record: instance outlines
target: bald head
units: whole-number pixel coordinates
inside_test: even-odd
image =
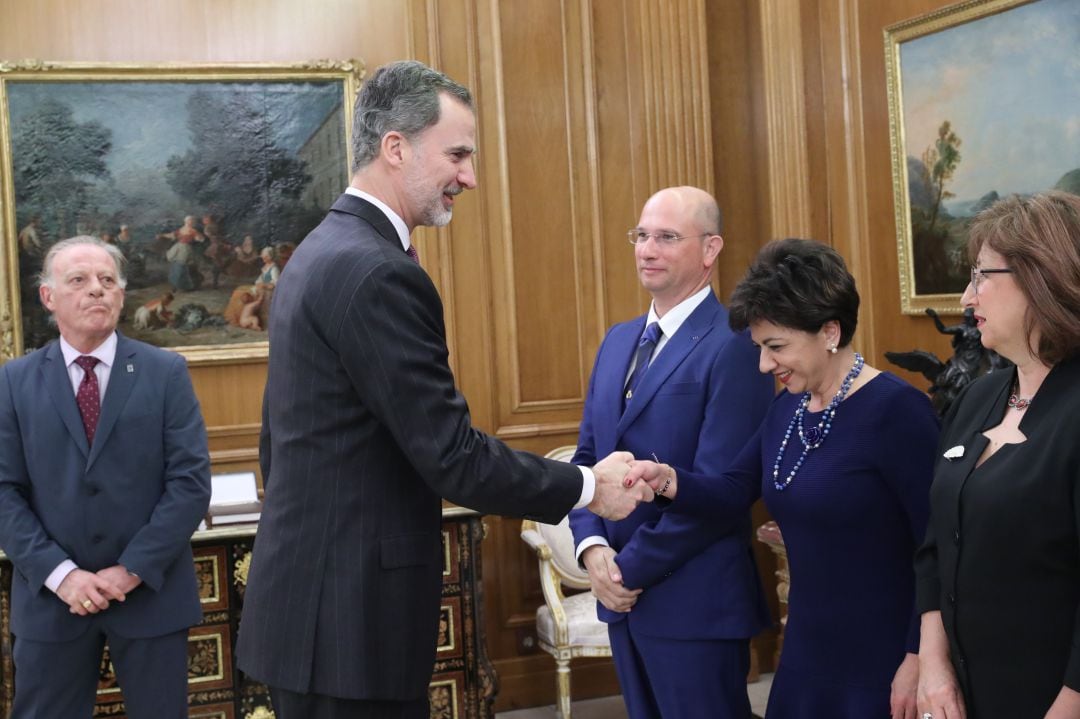
[[[652,295],[654,308],[661,317],[669,310],[709,284],[711,271],[724,244],[720,234],[720,213],[715,199],[705,191],[692,187],[673,187],[656,192],[644,205],[637,228],[630,233],[634,244],[639,277],[644,288]]]
[[[714,197],[702,189],[690,186],[679,186],[660,190],[650,197],[643,210],[655,203],[664,205],[693,224],[700,234],[721,235],[722,221],[720,209]]]

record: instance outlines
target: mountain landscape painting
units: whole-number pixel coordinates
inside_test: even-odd
[[[1072,0],[1039,0],[1002,7],[1002,3],[964,4],[954,18],[943,13],[895,26],[887,31],[892,73],[894,176],[901,184],[897,189],[898,228],[904,229],[900,238],[902,283],[906,311],[919,311],[928,306],[959,311],[958,298],[968,283],[970,262],[966,249],[970,220],[1000,197],[1057,189],[1080,194],[1080,93],[1073,90],[1080,86],[1080,4]]]

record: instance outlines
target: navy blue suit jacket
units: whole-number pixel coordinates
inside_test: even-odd
[[[94,444],[89,447],[59,342],[55,341],[0,368],[0,544],[15,568],[12,584],[11,626],[14,635],[41,641],[67,641],[81,635],[90,624],[90,618],[71,614],[67,605],[43,584],[47,577],[63,560],[72,559],[82,570],[95,571],[118,564],[139,575],[143,583],[100,615],[113,632],[134,639],[169,634],[199,622],[202,616],[189,539],[207,510],[210,492],[209,459],[205,426],[183,357],[118,335],[116,358],[102,402]]]
[[[626,450],[645,460],[655,456],[662,462],[718,478],[758,427],[773,397],[772,377],[758,373],[758,353],[746,334],[730,331],[726,310],[711,292],[654,358],[643,380],[623,413],[623,387],[646,317],[613,326],[598,351],[584,411],[575,463],[590,465],[614,450]],[[602,519],[587,510],[571,511],[570,520],[576,544],[590,536],[602,536],[616,552],[625,587],[645,589],[630,613],[614,613],[598,604],[598,613],[603,622],[629,621],[631,630],[653,636],[689,639],[734,639],[751,637],[771,622],[749,545],[751,527],[748,513],[729,523],[661,512],[655,504],[642,504],[626,519],[615,522]]]

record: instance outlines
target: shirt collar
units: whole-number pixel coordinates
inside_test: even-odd
[[[112,332],[105,341],[92,351],[85,354],[97,358],[101,364],[111,368],[114,362],[118,343],[116,332]],[[60,341],[60,346],[65,362],[65,366],[69,367],[77,358],[84,355],[66,341],[61,334]]]
[[[658,317],[655,308],[655,303],[651,304],[646,323],[646,327],[653,322],[658,322],[665,337],[672,337],[685,321],[709,294],[712,290],[710,285],[706,285],[701,290],[682,301],[670,310],[662,317]]]
[[[379,208],[387,217],[393,225],[397,232],[404,250],[408,250],[411,245],[409,232],[407,226],[404,221],[400,216],[381,200],[367,192],[349,186],[345,188],[345,193],[358,197],[367,201]]]

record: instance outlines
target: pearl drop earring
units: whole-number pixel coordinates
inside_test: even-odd
[[[832,354],[836,354],[838,350],[836,346],[832,344],[829,348],[829,352]]]

